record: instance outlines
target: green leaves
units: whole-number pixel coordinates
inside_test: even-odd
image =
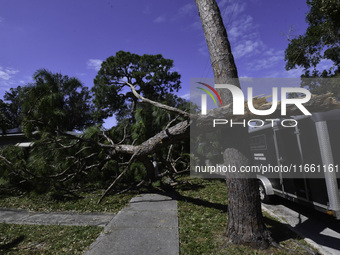
[[[44,69],[40,69],[33,76],[35,82],[24,89],[16,89],[21,93],[17,93],[11,97],[12,104],[19,101],[20,117],[23,121],[22,124],[27,135],[29,135],[36,129],[43,131],[52,132],[59,131],[82,130],[86,127],[94,123],[92,116],[93,107],[90,101],[91,97],[87,88],[82,85],[80,81],[75,78],[70,78],[59,73],[53,73]]]
[[[307,0],[310,10],[306,17],[306,21],[309,25],[305,34],[299,36],[291,40],[285,52],[286,69],[289,70],[299,67],[304,68],[304,74],[300,77],[305,78],[326,78],[331,77],[340,78],[340,1],[336,0]],[[318,79],[316,80],[306,80],[302,81],[301,86],[306,87],[314,94],[323,94],[331,91],[337,98],[340,98],[340,87],[336,84],[332,84],[329,81],[325,83]],[[324,61],[328,61],[334,64],[330,67],[325,67],[325,65],[319,65]]]
[[[316,71],[319,63],[323,60],[331,60],[333,63],[333,67],[327,71],[332,76],[339,74],[340,56],[340,35],[339,31],[340,27],[340,2],[337,0],[307,0],[310,10],[306,17],[306,20],[309,25],[305,34],[291,40],[285,52],[286,69],[289,70],[298,67],[303,67],[305,70],[305,77],[308,75],[307,70],[312,68]]]
[[[145,97],[159,102],[166,94],[171,93],[180,89],[180,75],[176,72],[170,70],[173,68],[173,61],[169,59],[165,59],[162,55],[139,55],[128,52],[120,51],[115,55],[108,58],[103,63],[94,81],[94,86],[92,90],[95,96],[94,102],[100,115],[104,118],[117,114],[120,119],[135,113],[125,111],[130,108],[132,103],[138,101],[124,84],[126,81],[135,86],[138,92]]]

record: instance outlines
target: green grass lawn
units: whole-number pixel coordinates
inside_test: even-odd
[[[2,223],[0,226],[0,254],[40,254],[83,254],[95,240],[103,229],[102,227],[92,226],[61,226],[51,225],[47,226],[39,225],[26,225],[6,224]],[[101,204],[97,204],[99,198],[103,191],[99,190],[94,192],[80,194],[85,198],[77,199],[73,198],[55,199],[48,195],[40,195],[0,192],[0,207],[24,209],[41,212],[58,211],[87,212],[92,212],[115,213],[122,209],[135,194],[125,194],[114,196],[108,196],[103,200]]]
[[[48,226],[36,225],[26,225],[6,224],[2,223],[0,226],[0,254],[59,254],[83,254],[98,237],[103,228],[94,226],[58,226],[52,225]],[[135,194],[131,193],[114,196],[108,196],[99,204],[97,204],[98,200],[103,192],[102,190],[80,194],[84,197],[79,199],[71,198],[57,199],[53,198],[49,195],[44,195],[24,194],[8,192],[0,192],[0,207],[24,209],[41,212],[58,211],[87,212],[117,213],[126,205]]]
[[[75,198],[54,199],[47,195],[20,194],[0,193],[0,207],[7,208],[17,208],[24,209],[41,212],[42,211],[48,212],[49,211],[65,211],[88,212],[116,213],[120,210],[127,204],[132,197],[137,194],[129,193],[114,196],[112,195],[107,196],[100,204],[97,204],[98,200],[104,191],[102,190],[98,190],[90,193],[86,193],[80,194],[84,197],[79,199]]]
[[[187,176],[180,179],[179,185],[172,188],[158,184],[154,185],[155,189],[143,190],[151,193],[157,190],[167,190],[175,194],[178,200],[180,250],[182,254],[265,254],[313,254],[314,250],[307,245],[303,240],[274,218],[265,215],[264,221],[272,236],[279,244],[281,248],[272,247],[266,250],[257,250],[245,246],[227,245],[225,234],[227,223],[227,197],[225,183],[221,180],[191,179]],[[100,232],[102,228],[94,227],[77,227],[13,225],[1,224],[0,229],[0,247],[16,244],[4,254],[79,254],[93,242]],[[103,190],[93,192],[82,194],[83,199],[72,199],[56,200],[47,195],[32,195],[0,193],[0,207],[27,209],[37,211],[65,211],[88,212],[107,212],[116,213],[123,208],[136,193],[129,193],[116,196],[107,196],[99,206],[97,202]],[[4,250],[0,250],[1,255]]]
[[[19,225],[0,223],[0,254],[7,254],[28,255],[35,254],[39,255],[46,254],[54,254],[58,255],[63,254],[67,255],[76,254],[83,254],[95,240],[101,232],[103,228],[95,226],[58,226],[50,225],[52,226],[32,225]]]

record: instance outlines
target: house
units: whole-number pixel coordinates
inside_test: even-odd
[[[10,129],[6,130],[6,133],[3,133],[1,129],[0,132],[0,148],[5,146],[8,145],[15,145],[19,147],[25,148],[30,147],[32,146],[33,142],[27,138],[20,128],[13,128],[15,129]],[[75,131],[66,131],[65,133],[69,135],[75,136],[79,136],[83,134]],[[38,132],[39,131],[35,131],[31,134],[37,134]]]
[[[21,130],[20,128],[15,128],[13,129],[8,129],[5,134],[1,129],[0,132],[0,148],[5,146],[8,145],[17,145],[21,147],[29,147],[30,145],[29,146],[30,143],[25,135]]]

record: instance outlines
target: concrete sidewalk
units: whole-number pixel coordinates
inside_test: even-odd
[[[107,254],[132,255],[136,254],[141,255],[165,254],[170,255],[179,255],[179,249],[178,221],[177,210],[177,202],[168,197],[156,194],[145,194],[136,197],[131,200],[129,205],[119,212],[109,224],[105,227],[104,231],[91,246],[85,255],[103,255]]]
[[[92,225],[104,227],[112,220],[115,214],[91,213],[69,213],[47,212],[34,212],[25,210],[11,209],[4,209],[0,208],[0,223],[4,222],[10,224],[23,224],[46,225],[62,225],[79,226]]]

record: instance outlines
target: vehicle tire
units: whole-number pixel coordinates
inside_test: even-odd
[[[273,197],[267,194],[264,186],[262,182],[262,181],[259,180],[258,182],[259,184],[259,190],[260,198],[261,202],[265,203],[269,203],[271,201],[271,197]]]

